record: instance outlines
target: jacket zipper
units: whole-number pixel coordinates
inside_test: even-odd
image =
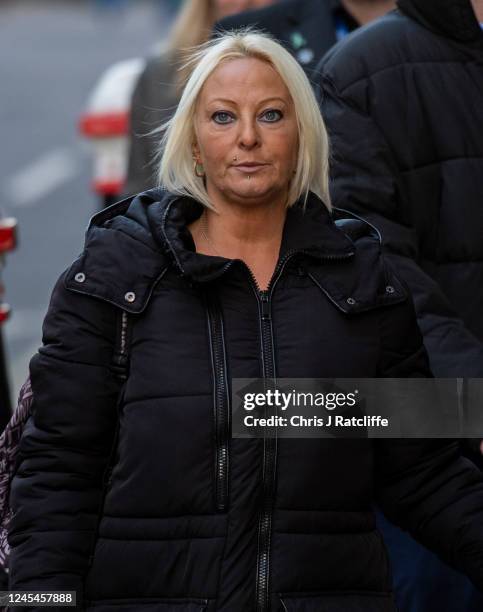
[[[128,317],[128,313],[123,310],[121,316],[121,326],[120,349],[120,357],[123,364],[127,359],[127,337]]]
[[[215,506],[218,511],[223,512],[228,509],[229,463],[230,406],[227,379],[227,371],[222,312],[218,303],[210,296],[207,300],[208,329],[211,347],[214,390],[214,412],[215,434],[216,441],[215,446]]]
[[[113,357],[115,372],[118,379],[124,384],[128,377],[128,362],[129,358],[128,351],[128,340],[127,336],[128,330],[128,313],[124,310],[122,310],[121,317],[121,323],[119,333],[119,351]],[[112,474],[114,467],[111,458],[108,463],[108,468],[105,477],[105,484],[108,488],[112,481]],[[118,411],[123,401],[125,389],[123,385],[117,401]],[[114,445],[117,445],[117,430]]]
[[[128,330],[128,313],[124,310],[122,310],[121,317],[121,322],[118,331],[119,335],[118,344],[118,349],[113,356],[111,368],[115,374],[121,381],[125,381],[127,378],[128,352],[127,344],[128,340],[127,336]]]
[[[269,609],[270,552],[273,500],[275,491],[277,444],[277,437],[264,437],[262,474],[263,479],[262,492],[262,505],[258,523],[258,543],[256,577],[256,604],[255,608],[257,612],[264,612]],[[262,357],[262,370],[264,379],[276,378],[272,321],[271,316],[271,300],[273,292],[286,264],[298,251],[293,250],[287,253],[277,266],[267,290],[260,290],[255,278],[249,269],[253,289],[259,304]]]
[[[262,505],[258,525],[258,544],[256,578],[256,601],[255,608],[256,612],[268,612],[270,605],[270,594],[269,590],[270,576],[270,555],[273,503],[275,491],[276,478],[277,436],[273,437],[264,437],[263,458],[263,488]],[[250,269],[246,266],[251,278],[252,287],[259,303],[259,308],[262,354],[263,379],[276,378],[273,331],[271,313],[271,300],[276,285],[288,261],[296,254],[305,252],[298,250],[291,250],[280,261],[275,270],[267,290],[260,290],[257,282]],[[354,254],[351,252],[343,255],[327,254],[323,259],[332,260],[349,258]]]
[[[256,597],[255,608],[256,612],[265,612],[269,609],[270,551],[273,501],[275,489],[277,438],[265,437],[263,453],[263,489],[262,506],[258,523],[258,543],[256,577]],[[228,402],[226,379],[226,362],[224,344],[220,338],[211,309],[208,308],[210,339],[212,347],[213,365],[215,385],[215,417],[217,425],[217,447],[216,474],[217,508],[222,509],[226,508],[228,483],[228,419],[229,412],[223,409],[223,401]],[[304,250],[290,250],[278,263],[267,290],[261,290],[250,268],[242,260],[232,260],[223,267],[222,275],[236,262],[241,263],[247,271],[259,306],[263,379],[276,378],[271,310],[271,300],[274,289],[288,261],[296,254],[305,254]],[[351,258],[355,253],[349,252],[344,254],[326,254],[318,257],[327,260],[341,260]],[[220,332],[223,332],[221,314],[219,313]]]
[[[256,611],[263,612],[269,608],[269,573],[272,515],[272,507],[275,488],[276,468],[277,438],[269,437],[264,437],[263,444],[263,483],[262,506],[259,518],[258,529],[258,544],[256,582]],[[263,379],[275,378],[275,369],[273,349],[273,338],[270,309],[271,305],[271,294],[267,291],[259,292],[260,306],[260,320],[262,351]]]

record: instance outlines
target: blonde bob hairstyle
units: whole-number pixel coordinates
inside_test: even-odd
[[[296,171],[290,182],[287,206],[291,206],[303,196],[305,202],[310,190],[323,201],[327,208],[331,207],[328,186],[328,137],[315,95],[307,77],[298,63],[282,46],[267,35],[249,29],[240,31],[225,33],[196,49],[189,61],[193,68],[176,111],[172,118],[159,129],[164,132],[161,142],[159,177],[160,184],[168,191],[193,197],[207,207],[214,210],[207,193],[203,179],[196,176],[193,167],[193,155],[192,148],[195,141],[194,119],[197,99],[204,84],[213,71],[223,62],[243,58],[255,58],[269,63],[281,77],[293,100],[298,126],[299,147]]]

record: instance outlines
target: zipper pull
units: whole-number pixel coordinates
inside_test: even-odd
[[[260,295],[262,308],[262,320],[270,320],[270,309],[268,291],[260,291]]]

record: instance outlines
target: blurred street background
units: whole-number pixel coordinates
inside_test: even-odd
[[[100,208],[99,201],[90,189],[92,157],[87,143],[78,134],[77,124],[90,93],[103,71],[116,61],[148,55],[155,44],[164,39],[173,17],[176,1],[163,0],[58,1],[34,0],[30,2],[1,0],[0,7],[0,128],[2,146],[0,152],[0,216],[12,216],[18,219],[19,244],[16,250],[7,254],[6,267],[2,273],[6,300],[12,308],[12,314],[3,326],[12,397],[15,401],[20,387],[27,375],[28,362],[41,343],[41,326],[53,285],[59,275],[82,251],[84,233],[90,217]]]

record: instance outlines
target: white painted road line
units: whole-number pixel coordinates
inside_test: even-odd
[[[5,337],[11,345],[33,338],[40,337],[42,324],[45,315],[47,311],[47,306],[36,308],[13,308],[10,318],[4,326]]]
[[[43,154],[36,160],[16,173],[6,181],[4,193],[14,206],[21,207],[31,207],[36,205],[45,197],[81,172],[81,164],[74,148],[61,147]]]

